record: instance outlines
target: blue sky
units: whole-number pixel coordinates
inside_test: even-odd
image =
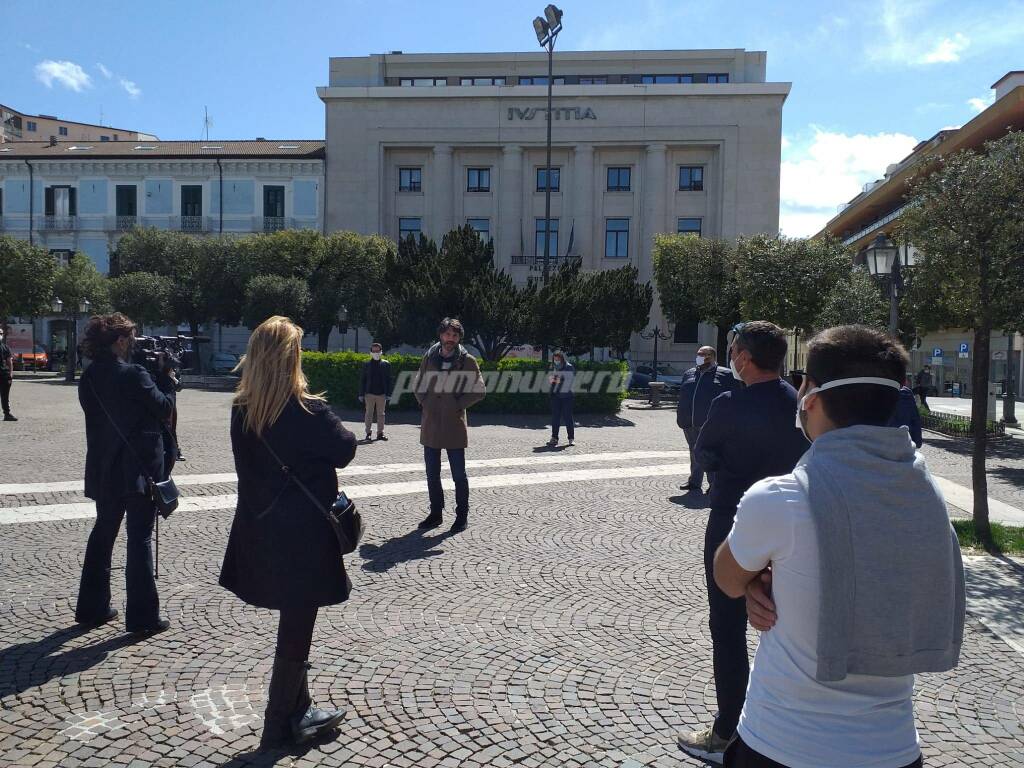
[[[79,2],[0,0],[0,101],[22,110],[93,122],[103,116],[105,124],[154,133],[165,139],[201,137],[204,105],[212,116],[211,138],[322,138],[324,118],[315,87],[327,83],[328,57],[400,50],[407,52],[536,50],[531,21],[543,8],[544,0],[489,2],[461,0],[324,0],[320,2],[218,1]],[[964,124],[991,100],[990,85],[1007,71],[1024,68],[1024,1],[1010,0],[851,0],[847,2],[758,2],[639,0],[562,0],[565,28],[558,42],[561,49],[742,48],[768,51],[768,79],[794,83],[785,109],[781,225],[790,236],[811,234],[866,183],[938,129]]]

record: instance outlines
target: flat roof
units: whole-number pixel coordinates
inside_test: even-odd
[[[323,159],[325,152],[325,142],[321,140],[266,139],[262,140],[211,140],[205,141],[162,141],[140,140],[99,142],[95,141],[60,141],[53,145],[48,141],[40,142],[21,141],[0,145],[0,161],[7,159],[102,159],[202,158],[284,158]]]
[[[67,124],[73,126],[83,126],[105,130],[129,133],[135,133],[144,134],[145,132],[134,129],[117,128],[112,126],[67,119],[52,115],[39,113],[37,114],[26,113],[8,105],[0,104],[0,107],[7,110],[13,114],[26,119],[30,119],[49,120]]]

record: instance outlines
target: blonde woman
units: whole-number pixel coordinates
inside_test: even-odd
[[[308,741],[336,727],[345,714],[312,706],[307,680],[309,651],[318,608],[346,601],[352,586],[345,573],[339,545],[321,511],[305,496],[297,481],[303,483],[326,509],[334,503],[338,489],[335,468],[347,466],[356,453],[356,439],[319,395],[310,394],[301,367],[300,343],[303,330],[285,317],[274,316],[260,324],[250,337],[232,410],[231,438],[238,483],[238,501],[219,583],[250,605],[281,611],[261,747],[271,747]]]

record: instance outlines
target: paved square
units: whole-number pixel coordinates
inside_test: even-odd
[[[707,723],[713,704],[701,547],[706,516],[701,497],[682,496],[677,486],[685,477],[685,444],[670,411],[625,410],[617,417],[582,420],[573,449],[537,450],[547,437],[542,418],[492,419],[471,416],[471,526],[464,535],[419,534],[414,525],[426,512],[420,449],[410,415],[390,427],[390,442],[360,446],[354,465],[340,476],[368,519],[368,535],[358,554],[346,558],[355,589],[350,602],[321,611],[314,640],[312,683],[316,700],[349,710],[338,739],[291,753],[256,754],[277,616],[247,606],[215,584],[232,515],[233,471],[228,441],[226,393],[184,392],[180,430],[189,461],[177,469],[190,503],[161,527],[159,590],[173,629],[147,641],[132,642],[116,624],[83,633],[73,625],[73,604],[91,517],[70,514],[86,502],[79,491],[85,439],[73,387],[18,381],[17,424],[0,424],[0,513],[42,508],[37,520],[0,524],[0,766],[236,766],[248,765],[397,766],[699,766],[675,747],[675,732]],[[951,674],[919,676],[915,710],[927,765],[1024,765],[1024,656],[971,614],[961,666]],[[958,469],[964,457],[937,438],[926,452],[935,470]],[[114,605],[123,607],[123,542],[115,550]],[[991,492],[1009,504],[1018,503],[1014,484],[996,477]],[[1011,443],[1000,460],[1008,478],[1022,458]],[[9,491],[14,482],[64,486]]]

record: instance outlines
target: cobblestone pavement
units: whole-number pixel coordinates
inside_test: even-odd
[[[275,614],[247,606],[215,585],[232,513],[228,508],[179,513],[162,527],[160,593],[172,630],[135,643],[113,624],[84,633],[73,626],[73,605],[89,519],[0,525],[0,765],[30,766],[592,766],[699,766],[675,747],[675,733],[707,723],[714,702],[701,551],[706,514],[701,497],[681,496],[682,442],[669,412],[628,411],[577,429],[577,448],[534,454],[547,436],[538,418],[473,427],[469,458],[496,460],[472,471],[471,528],[461,536],[423,535],[413,529],[426,510],[424,494],[404,492],[361,503],[370,525],[364,545],[346,560],[356,589],[350,602],[322,610],[313,645],[311,683],[316,700],[349,711],[338,739],[293,752],[255,753],[276,628]],[[971,615],[960,666],[951,674],[919,676],[916,694],[917,718],[927,765],[1024,765],[1024,657]],[[83,438],[73,388],[30,383],[21,388],[17,424],[0,424],[0,483],[80,480]],[[190,459],[183,473],[220,473],[232,470],[226,438],[228,394],[185,392],[180,430]],[[362,446],[344,482],[359,498],[359,489],[422,480],[414,426],[395,424],[389,442]],[[81,500],[79,492],[0,495],[3,502],[21,506]],[[536,483],[538,471],[594,472],[590,479]],[[114,605],[123,608],[123,542],[115,551]],[[231,494],[233,482],[188,486],[189,496]],[[521,484],[482,488],[487,476],[521,474]],[[955,452],[932,445],[928,460],[956,466]],[[667,467],[666,473],[630,478],[630,472]],[[518,461],[533,457],[566,459],[562,464]]]

